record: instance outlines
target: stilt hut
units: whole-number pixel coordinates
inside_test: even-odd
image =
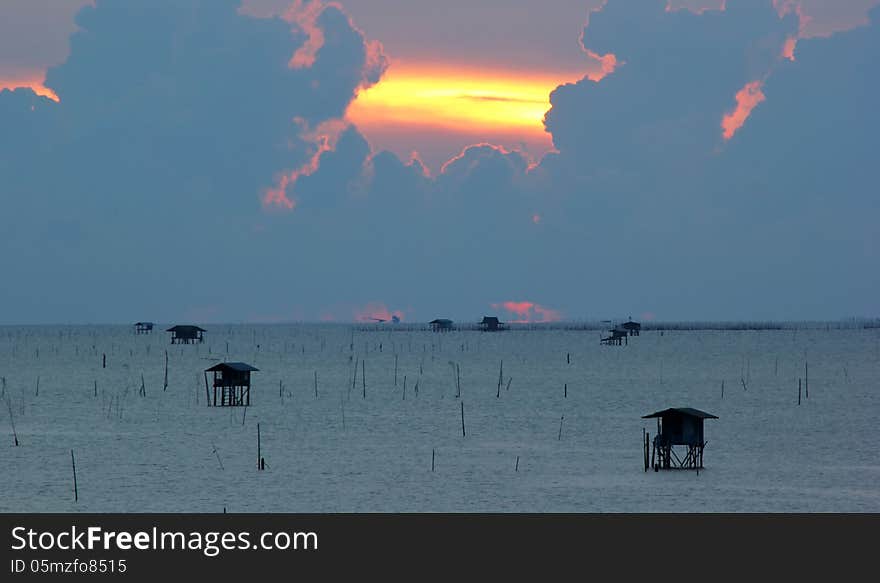
[[[641,325],[639,322],[635,322],[630,319],[630,320],[622,325],[622,328],[627,331],[630,336],[640,336]]]
[[[152,332],[154,325],[152,322],[137,322],[134,326],[136,334],[148,334]]]
[[[498,331],[505,330],[507,327],[505,323],[500,322],[498,318],[494,316],[484,316],[482,320],[479,325],[482,331]]]
[[[693,408],[671,408],[645,415],[643,419],[657,418],[657,432],[653,440],[650,455],[650,464],[656,472],[660,469],[703,469],[703,452],[706,444],[703,425],[705,419],[719,419],[715,415]],[[650,440],[646,434],[645,445],[645,470],[648,470],[648,449]],[[675,449],[676,446],[684,446],[685,450],[680,457]]]
[[[206,393],[208,393],[209,386],[208,379],[208,372],[213,373],[213,395],[207,394],[209,406],[250,406],[251,372],[258,371],[258,369],[248,364],[241,362],[229,362],[218,364],[205,370],[205,377]],[[218,390],[219,392],[219,404],[218,401]]]
[[[611,335],[607,337],[601,338],[600,344],[609,345],[615,345],[619,346],[626,342],[628,343],[627,337],[628,335],[626,331],[620,328],[615,328],[609,331]]]
[[[197,326],[189,325],[176,325],[166,330],[172,333],[171,340],[171,344],[187,344],[202,343],[205,330]]]
[[[437,332],[447,332],[453,330],[453,321],[449,319],[434,319],[429,324],[432,331]]]

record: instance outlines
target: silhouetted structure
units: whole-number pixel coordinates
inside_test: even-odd
[[[479,325],[482,331],[498,331],[505,330],[507,327],[505,323],[500,322],[498,318],[494,316],[484,316],[482,320]]]
[[[653,447],[650,454],[650,464],[656,472],[660,469],[703,469],[703,452],[706,444],[703,424],[705,419],[719,419],[715,415],[692,408],[670,408],[644,416],[643,419],[657,418],[657,433],[653,440]],[[686,446],[686,455],[681,459],[674,450],[674,446]],[[649,437],[646,433],[645,444],[645,470],[648,470],[648,457]]]
[[[435,319],[429,323],[432,331],[437,332],[447,332],[453,330],[453,321],[449,319]]]
[[[607,337],[601,338],[600,344],[609,345],[615,345],[619,346],[626,342],[628,343],[627,337],[628,335],[627,331],[620,328],[615,328],[609,331],[611,335]]]
[[[148,334],[152,332],[154,325],[152,322],[138,322],[134,324],[136,334]]]
[[[205,330],[197,326],[189,325],[177,325],[166,330],[172,333],[171,342],[173,344],[185,344],[202,343]]]
[[[208,405],[218,406],[218,388],[220,396],[219,406],[250,406],[250,392],[251,382],[250,373],[259,370],[248,364],[240,362],[231,362],[227,363],[221,363],[205,370],[206,397],[208,397]],[[213,372],[213,400],[208,394],[208,372]]]
[[[630,320],[622,325],[622,328],[627,331],[630,336],[640,336],[641,324],[637,322],[635,322],[630,319]]]

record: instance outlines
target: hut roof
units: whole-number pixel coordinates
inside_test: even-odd
[[[630,321],[627,322],[622,324],[623,328],[629,329],[640,328],[641,326],[642,325],[638,322]]]
[[[451,324],[453,320],[442,318],[444,319],[436,319],[431,321],[430,324]]]
[[[683,408],[671,408],[660,411],[641,417],[645,419],[668,416],[676,414],[681,415],[695,417],[702,419],[718,419],[718,417],[714,415],[694,408],[685,407]]]
[[[147,325],[152,326],[153,324],[153,322],[136,322],[135,325]]]
[[[482,323],[486,324],[493,323],[499,323],[499,321],[498,317],[492,316],[484,316],[482,320]]]
[[[207,331],[197,326],[189,325],[176,325],[166,330],[166,331],[171,332],[176,332],[181,331],[179,332],[192,331],[199,331],[204,332]]]
[[[245,372],[258,371],[260,370],[248,364],[241,362],[225,362],[206,369],[206,372],[221,371],[230,370],[238,372]]]

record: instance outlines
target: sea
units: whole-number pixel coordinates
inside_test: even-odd
[[[0,512],[320,512],[880,512],[880,327],[797,325],[763,329],[703,326],[653,327],[615,347],[599,343],[608,331],[576,326],[514,326],[498,333],[464,329],[439,334],[420,326],[305,324],[207,325],[203,344],[172,345],[164,324],[141,336],[130,326],[1,326],[0,339]],[[642,416],[671,407],[693,407],[719,417],[705,420],[703,469],[645,471],[644,441],[656,434],[656,421]],[[208,407],[204,370],[223,361],[254,365],[249,407]]]

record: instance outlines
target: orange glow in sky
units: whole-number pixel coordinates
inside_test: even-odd
[[[555,75],[506,71],[479,71],[437,66],[420,66],[393,64],[378,84],[360,93],[348,109],[347,117],[358,126],[367,129],[373,126],[405,126],[428,127],[472,133],[480,130],[491,131],[517,132],[526,137],[544,133],[543,116],[550,107],[549,95],[560,84],[581,78],[584,73]]]
[[[762,90],[763,82],[758,80],[747,83],[735,96],[737,104],[734,110],[723,116],[721,124],[724,140],[730,140],[737,131],[742,127],[754,108],[766,99]]]
[[[51,89],[44,86],[44,79],[40,76],[39,78],[19,79],[6,79],[0,78],[0,90],[8,89],[12,90],[18,88],[30,88],[38,95],[46,97],[56,102],[60,102],[58,95]]]

